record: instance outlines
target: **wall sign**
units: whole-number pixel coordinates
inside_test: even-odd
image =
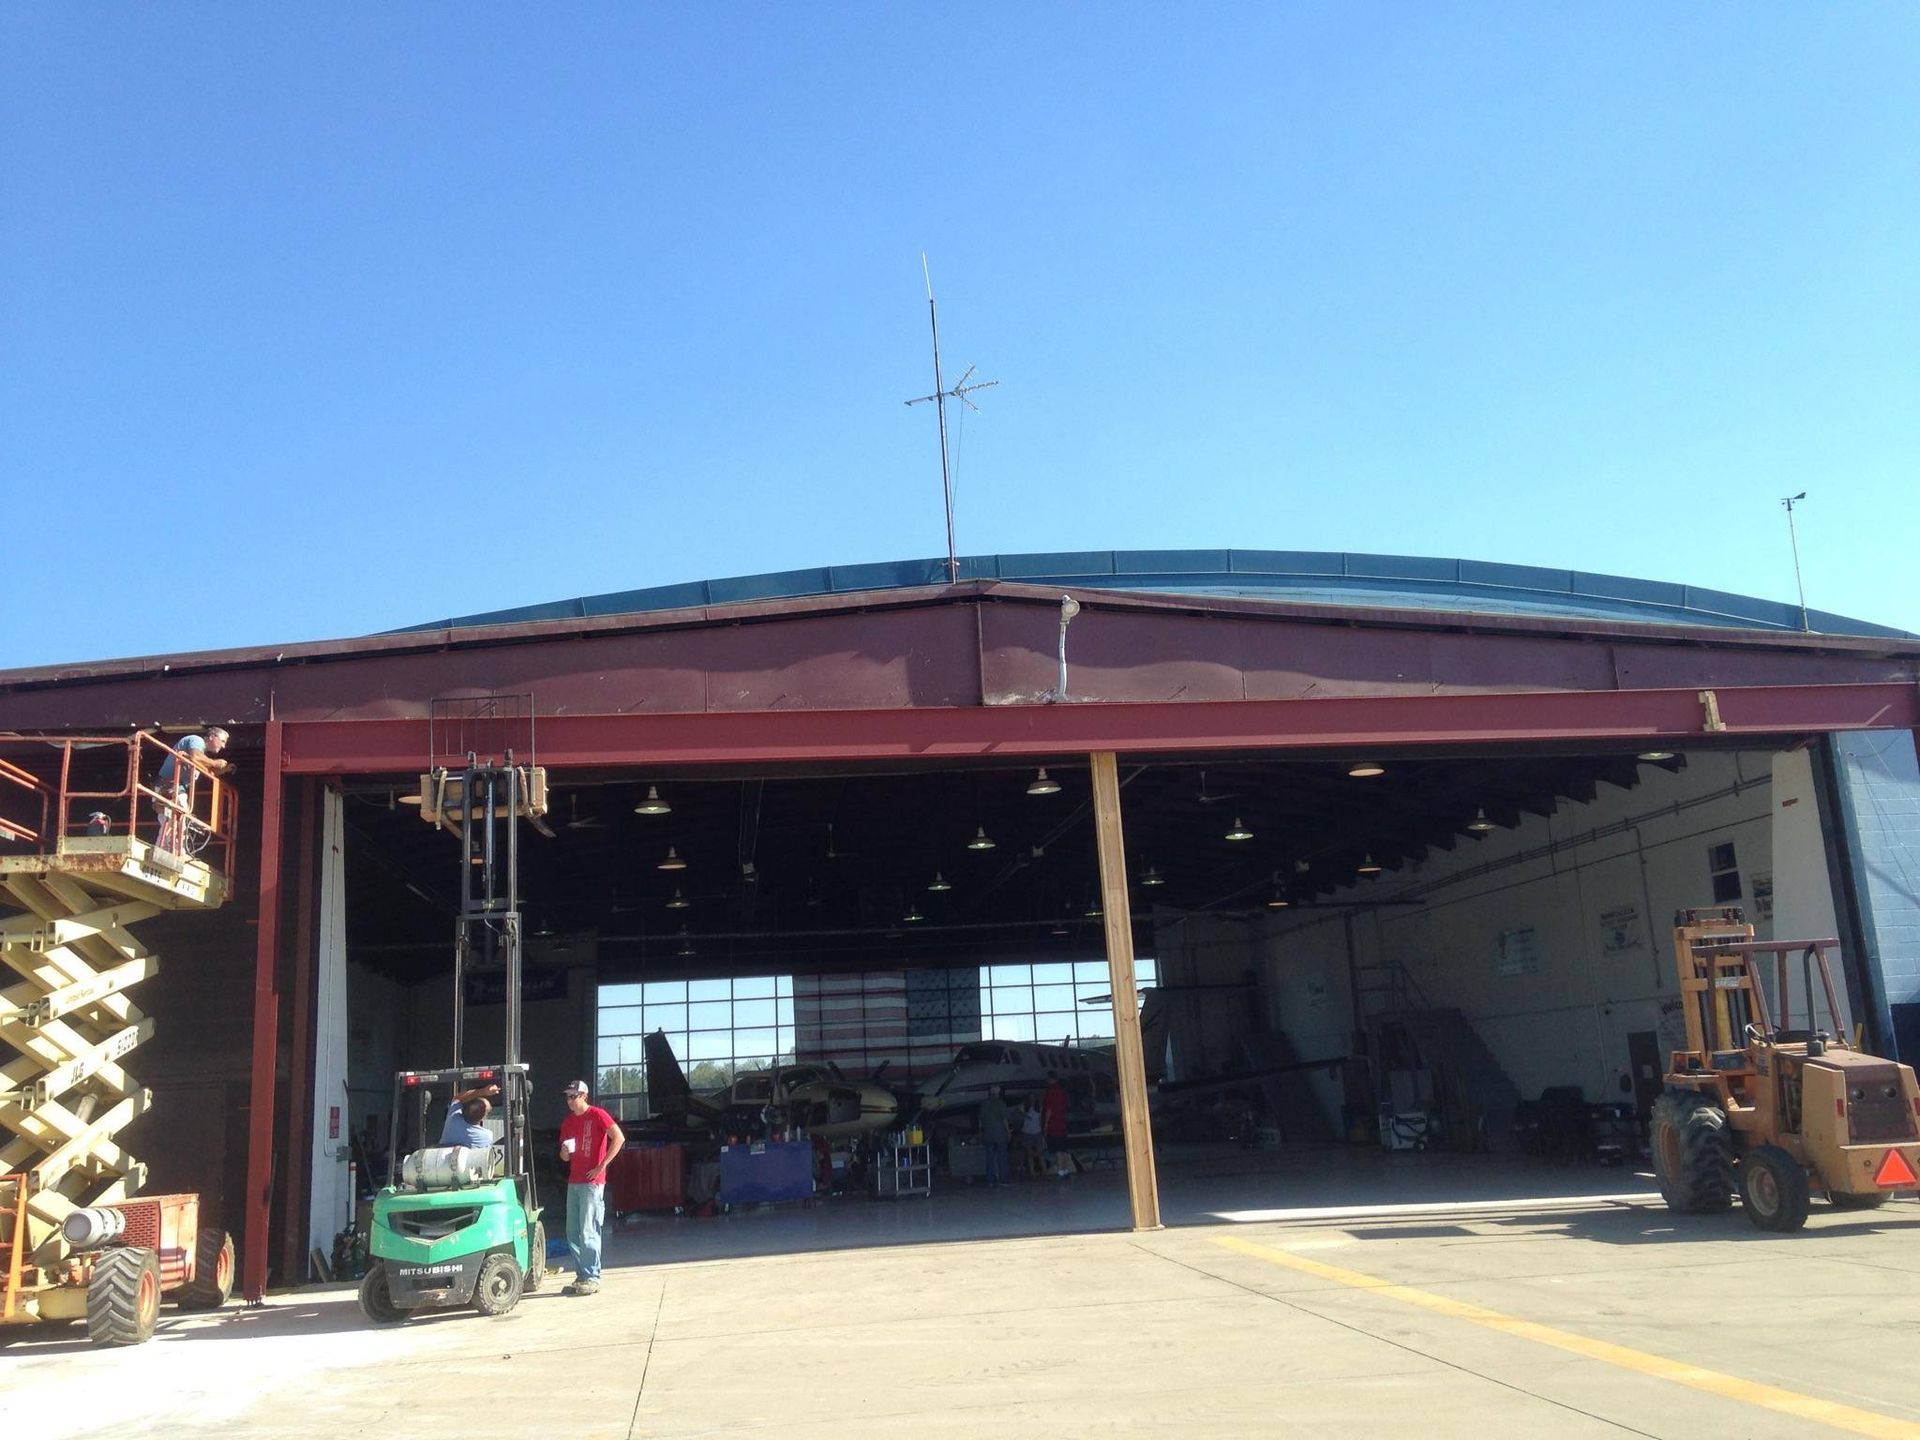
[[[1536,932],[1532,926],[1499,932],[1496,942],[1496,973],[1504,979],[1535,973],[1540,969]]]
[[[1611,958],[1646,949],[1638,907],[1629,904],[1610,908],[1599,913],[1599,922],[1602,953]]]

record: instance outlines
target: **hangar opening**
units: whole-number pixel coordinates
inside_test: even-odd
[[[1282,759],[1249,751],[1119,757],[1140,1022],[1159,1180],[1169,1221],[1223,1213],[1644,1187],[1646,1120],[1681,1022],[1669,926],[1688,907],[1738,905],[1761,936],[1831,934],[1837,926],[1811,746],[1346,753]],[[1014,765],[620,769],[554,775],[544,825],[521,842],[526,1054],[536,1073],[536,1132],[557,1136],[562,1079],[585,1077],[635,1146],[613,1178],[612,1209],[681,1213],[675,1233],[641,1220],[654,1254],[705,1253],[715,1242],[693,1222],[746,1205],[893,1193],[895,1150],[921,1132],[936,1219],[909,1222],[909,1237],[1104,1227],[1126,1219],[1112,1001],[1088,768],[1067,754]],[[450,921],[458,842],[418,818],[416,783],[395,777],[345,783],[333,804],[340,866],[344,1067],[359,1161],[382,1174],[393,1071],[447,1060],[451,1043]],[[997,1078],[1012,1107],[1006,1178],[1071,1198],[987,1200],[978,1087]],[[1068,1132],[1038,1176],[1022,1154],[1019,1120],[1052,1073],[1069,1095]],[[814,1153],[772,1180],[720,1174],[720,1148],[787,1143],[791,1132]],[[469,1059],[484,1055],[504,1009],[496,975],[468,976]],[[334,1146],[315,1169],[315,1219],[341,1213],[350,1147]],[[731,1234],[746,1245],[869,1243],[865,1216],[840,1237],[817,1215],[803,1234]]]

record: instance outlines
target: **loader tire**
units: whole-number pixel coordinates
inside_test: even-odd
[[[96,1345],[135,1345],[150,1339],[157,1322],[161,1289],[161,1277],[158,1256],[152,1249],[124,1245],[103,1251],[95,1261],[87,1292],[87,1324],[89,1339]]]
[[[198,1232],[194,1276],[176,1293],[175,1300],[183,1309],[210,1310],[220,1308],[231,1297],[235,1272],[235,1253],[231,1236],[220,1227],[207,1227]]]
[[[1744,1154],[1740,1166],[1740,1186],[1744,1210],[1752,1223],[1760,1229],[1776,1232],[1792,1232],[1805,1226],[1809,1212],[1809,1182],[1804,1167],[1783,1149],[1772,1145],[1761,1145]]]
[[[1724,1111],[1709,1097],[1689,1090],[1669,1089],[1653,1105],[1651,1131],[1654,1168],[1660,1191],[1670,1210],[1683,1214],[1721,1213],[1729,1208],[1734,1185],[1732,1147]]]
[[[1868,1210],[1877,1209],[1885,1205],[1891,1197],[1892,1192],[1882,1191],[1868,1194],[1839,1192],[1829,1192],[1829,1201],[1834,1208],[1849,1210]]]

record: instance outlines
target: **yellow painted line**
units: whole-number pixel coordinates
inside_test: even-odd
[[[1229,1236],[1210,1238],[1214,1244],[1347,1287],[1361,1289],[1446,1316],[1718,1396],[1878,1440],[1920,1440],[1919,1423],[1748,1380],[1518,1318],[1477,1305],[1306,1258],[1295,1253]]]

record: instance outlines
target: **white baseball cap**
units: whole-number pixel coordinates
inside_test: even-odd
[[[568,1083],[563,1089],[563,1093],[569,1095],[579,1094],[583,1095],[589,1093],[589,1087],[585,1081],[577,1079]]]

